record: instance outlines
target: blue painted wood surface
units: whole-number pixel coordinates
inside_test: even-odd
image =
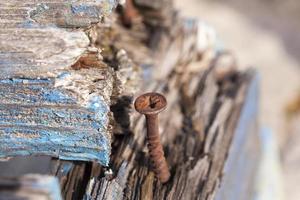
[[[269,127],[262,127],[260,130],[260,138],[262,149],[262,154],[255,182],[255,194],[252,200],[281,200],[286,199],[284,193],[284,181],[281,166],[281,159],[280,154],[279,147],[276,135]]]
[[[259,110],[259,76],[256,74],[252,80],[247,91],[247,93],[237,125],[232,143],[224,169],[224,175],[219,189],[216,195],[216,200],[242,200],[252,199],[254,194],[254,181],[256,174],[261,152],[260,153],[258,116]]]
[[[84,30],[99,22],[113,11],[118,2],[114,0],[58,0],[54,1],[36,0],[21,1],[17,0],[0,0],[0,123],[0,158],[29,155],[46,155],[68,160],[95,161],[103,165],[107,166],[109,162],[111,137],[109,132],[110,98],[113,83],[111,79],[101,78],[102,71],[109,71],[107,66],[100,69],[93,66],[87,66],[88,69],[75,70],[71,67],[85,55],[90,54],[100,57],[94,50],[90,53],[91,42]],[[57,81],[62,81],[64,85],[57,85]]]
[[[53,80],[49,79],[18,79],[10,79],[0,80],[0,144],[0,157],[6,157],[23,155],[49,155],[63,159],[72,160],[94,160],[104,165],[108,165],[110,150],[110,142],[109,137],[104,137],[107,131],[109,107],[100,95],[92,97],[86,106],[78,105],[71,92],[55,88]]]

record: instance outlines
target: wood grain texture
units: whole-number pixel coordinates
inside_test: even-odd
[[[242,72],[233,71],[223,79],[216,75],[224,53],[214,45],[198,38],[211,38],[208,30],[195,20],[185,20],[176,15],[171,6],[164,12],[169,1],[156,1],[148,6],[146,1],[137,1],[139,11],[145,11],[142,17],[152,16],[148,19],[133,23],[131,28],[125,28],[113,19],[107,24],[99,24],[86,31],[93,45],[89,43],[68,68],[57,68],[49,75],[39,72],[40,77],[32,77],[29,71],[25,77],[3,78],[0,84],[4,95],[1,118],[5,142],[17,141],[6,148],[16,148],[9,152],[5,147],[3,152],[33,153],[49,154],[63,159],[97,161],[91,162],[52,160],[52,174],[58,177],[62,190],[63,199],[193,199],[210,200],[223,194],[224,189],[223,184],[228,185],[232,179],[237,179],[228,168],[236,159],[245,161],[231,151],[241,150],[244,155],[250,155],[248,150],[241,147],[254,148],[254,143],[249,143],[248,137],[250,133],[255,132],[255,128],[248,131],[246,127],[256,127],[255,115],[251,115],[245,111],[249,106],[247,99],[257,92],[252,89],[255,75],[252,71]],[[162,184],[158,181],[151,169],[145,137],[145,118],[132,110],[133,94],[138,95],[147,91],[164,93],[168,101],[168,107],[159,117],[160,121],[161,139],[172,176],[168,183]],[[240,164],[237,169],[248,177],[254,173],[255,158],[250,156],[247,162],[252,164],[243,171]],[[43,22],[49,26],[53,21],[45,21],[37,15],[37,21]],[[44,147],[36,146],[32,141],[37,141],[47,148],[44,153]],[[22,141],[26,141],[27,147],[24,152]],[[252,187],[248,181],[240,185]],[[163,3],[163,10],[154,6]],[[82,31],[68,29],[68,33]],[[106,156],[112,151],[110,162]],[[236,138],[240,138],[242,142],[237,145]],[[10,117],[16,113],[21,117]],[[228,175],[223,177],[225,168]],[[240,192],[245,190],[235,189]],[[10,105],[13,109],[7,109]]]
[[[107,177],[92,180],[88,186],[86,196],[91,199],[214,199],[218,192],[219,184],[221,183],[229,187],[230,183],[222,179],[224,166],[229,150],[231,140],[234,136],[239,137],[238,135],[234,135],[236,129],[239,125],[238,123],[241,111],[247,109],[243,102],[249,90],[249,81],[241,81],[239,86],[235,85],[236,95],[229,96],[225,93],[220,93],[215,101],[220,107],[215,110],[212,106],[208,116],[215,116],[212,121],[205,125],[204,138],[197,132],[193,129],[193,125],[191,121],[191,115],[180,113],[182,112],[175,107],[188,106],[177,102],[166,113],[161,115],[160,119],[162,131],[162,138],[164,145],[167,159],[171,169],[172,177],[168,183],[163,185],[156,179],[151,169],[148,152],[145,148],[144,120],[140,117],[134,128],[135,134],[130,137],[122,138],[116,141],[114,146],[115,152],[112,158],[112,167],[116,174],[112,180]],[[247,171],[251,174],[254,173],[253,167],[248,166],[239,170]],[[249,179],[240,185],[243,187],[251,186],[251,182],[248,182]],[[248,157],[248,162],[255,164],[257,158]],[[245,138],[246,147],[254,147]],[[209,101],[206,95],[201,97]],[[229,178],[233,178],[232,174],[228,174]],[[238,147],[239,151],[244,148]],[[168,117],[172,115],[172,120]]]
[[[33,0],[29,1],[9,0],[0,2],[0,91],[1,95],[0,138],[1,143],[0,152],[0,157],[5,157],[31,155],[47,155],[69,160],[77,160],[96,161],[104,165],[108,165],[110,152],[111,135],[109,129],[111,112],[110,111],[111,97],[114,86],[114,70],[104,62],[100,54],[100,50],[92,46],[88,35],[85,31],[111,13],[117,2],[113,0],[66,1],[62,0],[53,1]]]
[[[141,120],[141,116],[132,111],[132,94],[149,91],[158,91],[165,94],[169,102],[169,106],[176,108],[172,111],[180,113],[181,108],[178,103],[181,97],[181,83],[193,89],[186,98],[194,99],[198,86],[203,78],[200,77],[206,77],[208,73],[206,70],[209,66],[214,54],[213,50],[207,54],[196,65],[190,64],[197,59],[199,52],[194,50],[194,46],[197,40],[198,29],[196,21],[184,21],[191,26],[185,26],[175,27],[178,37],[173,41],[165,41],[165,46],[158,48],[156,54],[143,43],[145,35],[144,28],[129,30],[121,26],[117,23],[113,23],[109,26],[100,24],[96,27],[96,33],[92,39],[97,45],[103,49],[102,54],[104,60],[114,66],[116,80],[123,83],[114,88],[111,108],[114,118],[113,128],[114,138],[124,137],[124,144],[120,144],[123,148],[126,143],[129,145],[124,151],[126,155],[130,152],[126,149],[135,144],[142,142],[144,137],[133,138],[131,133],[136,131],[133,127],[137,125],[139,130],[144,128]],[[86,177],[89,183],[86,187],[87,191],[86,198],[90,197],[90,192],[96,195],[103,195],[103,199],[110,195],[118,195],[117,193],[109,194],[104,192],[105,182],[103,186],[98,178],[103,176],[108,177],[115,176],[109,168],[104,169],[94,164],[93,169],[90,177]],[[126,182],[124,177],[128,176],[128,170],[127,165],[125,162],[123,167],[124,171],[118,175],[120,180],[113,181],[111,191],[121,190],[125,188],[117,186],[121,181],[124,185]],[[209,85],[211,83],[211,90],[206,90],[213,100],[217,92],[217,87],[212,77],[213,73],[209,72]],[[64,176],[59,179],[68,181],[62,185],[73,185],[73,179],[68,175],[73,173],[72,167],[69,172]],[[174,119],[172,130],[177,131],[181,125],[181,113],[179,117]],[[168,135],[172,141],[176,135],[171,134]],[[119,148],[117,144],[111,148],[114,151]],[[59,168],[64,169],[67,164],[62,164]],[[206,115],[208,111],[201,111],[202,115]],[[112,169],[118,168],[120,163],[115,165],[111,163],[115,167]],[[167,126],[167,120],[161,126]],[[166,115],[172,115],[172,112],[167,112]],[[62,193],[65,198],[68,193]],[[168,36],[162,35],[166,40]],[[164,63],[161,67],[158,63]],[[139,88],[138,91],[132,89]],[[85,165],[81,167],[87,169]],[[83,170],[88,174],[88,170]],[[138,47],[139,51],[135,51]],[[166,138],[161,139],[166,141]],[[80,181],[74,185],[79,184]]]
[[[205,27],[199,28],[199,22],[192,20],[184,20],[179,17],[178,22],[171,30],[161,33],[160,37],[156,39],[156,34],[152,35],[145,34],[145,28],[138,26],[127,29],[113,22],[110,26],[96,26],[95,43],[103,48],[102,54],[105,60],[113,64],[117,62],[116,55],[129,55],[135,63],[141,66],[142,76],[139,82],[137,94],[152,91],[156,91],[164,94],[168,101],[168,108],[160,116],[161,138],[172,175],[171,180],[165,185],[160,184],[151,169],[146,146],[144,119],[140,114],[132,111],[130,95],[125,99],[127,88],[119,93],[119,101],[115,101],[115,106],[111,107],[115,110],[114,115],[120,119],[114,124],[114,128],[118,122],[127,121],[119,127],[112,146],[111,164],[109,168],[102,168],[94,164],[90,175],[85,177],[87,182],[84,199],[214,199],[218,192],[219,185],[223,182],[223,170],[231,145],[231,141],[235,136],[241,114],[245,107],[244,102],[249,91],[249,86],[254,76],[252,72],[240,73],[233,71],[226,75],[223,81],[217,74],[223,63],[223,51],[216,52],[214,48],[200,42],[200,46],[206,46],[204,50],[198,52],[199,37],[204,35],[209,36]],[[68,173],[59,180],[67,180],[62,185],[75,185],[83,182],[79,180],[75,181],[69,176],[75,172],[71,168]],[[157,44],[154,49],[152,45],[146,46],[144,41],[148,41],[149,37],[153,37]],[[81,167],[88,175],[87,165]],[[242,129],[241,134],[251,134]],[[254,169],[247,168],[252,174]],[[59,169],[63,169],[67,165],[62,165]],[[225,65],[231,65],[232,63],[225,62]],[[226,70],[232,67],[223,66]],[[69,193],[64,193],[65,198]],[[115,69],[119,67],[116,63]],[[125,124],[126,131],[123,130]],[[70,195],[67,199],[71,199]]]
[[[101,18],[109,14],[118,2],[105,0],[75,1],[64,1],[60,0],[52,2],[40,0],[25,1],[10,0],[0,2],[0,25],[1,29],[0,34],[0,48],[1,58],[0,68],[2,72],[0,78],[9,78],[15,76],[23,76],[36,78],[41,76],[48,77],[59,69],[69,69],[71,65],[75,63],[88,47],[90,42],[86,34],[80,30],[76,30],[70,31],[59,27],[76,28],[86,28],[96,23],[100,22]]]
[[[32,28],[30,27],[53,25],[51,26],[69,27],[76,28],[87,27],[94,23],[99,22],[103,16],[106,16],[110,14],[118,2],[114,0],[59,0],[54,1],[36,0],[23,1],[15,0],[9,0],[0,2],[1,18],[1,28],[7,28],[11,27],[14,28],[19,27]]]

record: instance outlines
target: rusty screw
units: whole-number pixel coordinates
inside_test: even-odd
[[[122,22],[125,26],[130,28],[132,25],[134,19],[138,17],[138,12],[134,5],[133,0],[126,0],[124,9],[122,14],[121,17]]]
[[[165,158],[162,146],[160,142],[159,134],[158,117],[158,113],[162,112],[166,108],[167,102],[164,96],[158,93],[147,93],[140,96],[136,99],[134,104],[136,109],[139,113],[144,114],[146,118],[147,136],[148,147],[151,161],[154,169],[153,169],[155,173],[159,180],[163,183],[167,182],[169,180],[170,176],[168,165]]]

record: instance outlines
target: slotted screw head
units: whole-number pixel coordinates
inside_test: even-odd
[[[149,115],[157,114],[161,112],[165,109],[167,105],[167,101],[165,97],[158,93],[153,92],[149,93],[146,93],[140,96],[136,99],[134,104],[135,108],[138,112],[142,114]]]

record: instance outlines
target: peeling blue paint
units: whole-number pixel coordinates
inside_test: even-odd
[[[90,100],[88,105],[88,109],[93,112],[95,112],[95,119],[98,121],[103,122],[101,123],[106,124],[108,123],[108,119],[107,115],[109,111],[109,107],[106,104],[103,98],[104,97],[98,96],[93,96]]]
[[[64,103],[62,104],[68,103],[73,100],[73,99],[66,95],[62,92],[57,90],[44,90],[42,94],[42,95],[43,100],[53,103],[55,103],[59,104]]]
[[[53,107],[33,106],[24,106],[20,105],[16,106],[12,105],[0,105],[0,125],[5,125],[9,124],[22,125],[30,124],[35,125],[47,125],[53,127],[76,127],[80,129],[86,129],[93,128],[97,130],[103,129],[104,131],[105,127],[101,121],[95,119],[95,114],[85,109],[78,107],[61,107],[57,108]]]
[[[108,115],[110,111],[102,96],[92,96],[86,107],[79,105],[70,92],[54,87],[54,81],[49,79],[33,79],[17,78],[0,80],[0,144],[0,157],[20,156],[29,155],[48,155],[68,160],[97,161],[103,165],[107,166],[109,162],[110,148],[110,138],[107,133],[107,129],[109,121]],[[63,72],[58,78],[63,78],[69,75]]]
[[[31,20],[27,20],[23,22],[18,24],[17,27],[18,28],[24,28],[29,29],[38,28],[42,28],[44,27]]]
[[[80,15],[89,15],[87,16],[92,17],[99,18],[99,15],[101,15],[100,10],[96,7],[92,5],[87,5],[81,4],[83,5],[71,5],[71,10],[73,14]]]
[[[61,176],[65,176],[69,173],[73,166],[73,163],[67,162],[66,162],[61,166],[63,167],[59,169],[62,169],[60,170],[60,174]]]
[[[16,28],[34,29],[42,29],[57,28],[57,25],[55,23],[43,24],[38,23],[32,20],[28,20],[18,23],[15,24]]]
[[[9,79],[4,79],[0,80],[0,84],[49,84],[53,82],[49,79],[36,79],[20,78],[13,78]]]
[[[23,79],[20,78],[16,79],[8,79],[0,80],[0,103],[21,104],[35,104],[36,102],[40,102],[44,104],[68,104],[68,105],[72,104],[76,104],[76,100],[72,97],[70,92],[64,91],[54,88],[54,84],[53,80],[45,79]]]
[[[61,79],[62,80],[70,76],[72,74],[69,72],[64,72],[60,73],[57,77],[57,79]]]
[[[16,127],[0,127],[0,134],[1,136],[0,141],[1,145],[0,150],[0,157],[35,155],[48,155],[62,159],[70,160],[97,161],[106,166],[108,165],[109,159],[109,155],[108,153],[109,147],[105,146],[110,143],[106,138],[100,135],[98,131],[92,130],[77,130],[76,128],[67,130],[63,129],[45,127],[23,126],[18,126]]]

